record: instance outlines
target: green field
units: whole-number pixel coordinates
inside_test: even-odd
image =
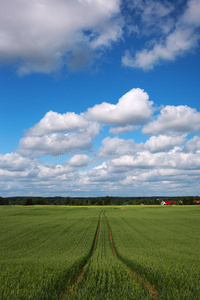
[[[0,298],[5,300],[24,299],[131,299],[200,299],[200,214],[200,206],[180,206],[160,207],[147,206],[91,207],[75,207],[41,206],[23,207],[1,206],[0,211]]]

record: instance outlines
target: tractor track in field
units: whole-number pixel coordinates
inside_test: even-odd
[[[130,270],[130,266],[123,261],[117,254],[114,245],[112,235],[109,223],[107,217],[105,216],[106,221],[109,233],[110,241],[112,249],[114,256],[118,258],[123,264],[127,265],[126,266],[130,271],[130,273],[133,277],[138,283],[139,285],[143,285],[146,290],[148,290],[148,291],[151,296],[153,300],[157,300],[157,291],[153,288],[149,282],[148,282],[143,278],[139,275],[135,273],[131,268]],[[61,300],[65,298],[63,297],[66,296],[70,294],[72,295],[73,293],[73,285],[77,282],[82,278],[84,272],[84,268],[88,261],[91,257],[96,247],[99,230],[100,224],[101,219],[100,218],[101,212],[99,216],[97,227],[91,250],[89,257],[82,267],[77,275],[68,287],[62,294],[61,296]]]
[[[157,291],[153,288],[149,282],[148,282],[143,278],[139,275],[138,275],[132,270],[130,270],[130,272],[134,279],[136,279],[139,284],[142,285],[147,289],[153,300],[157,300]],[[108,227],[110,239],[112,249],[115,256],[124,264],[130,269],[130,267],[126,264],[124,262],[117,254],[114,246],[113,241],[111,230],[109,225],[107,217],[105,215],[106,219],[106,222]]]
[[[108,221],[107,216],[106,218],[106,222],[108,227],[110,239],[112,249],[115,256],[117,257],[117,256],[114,246],[113,242],[112,235]]]
[[[69,287],[65,290],[63,292],[61,296],[61,300],[64,299],[64,296],[69,294],[73,294],[73,291],[72,286],[78,281],[82,278],[84,272],[84,268],[85,266],[88,262],[88,261],[91,257],[95,249],[97,241],[99,231],[100,223],[100,218],[101,212],[99,216],[99,217],[96,231],[92,246],[91,251],[89,257],[80,270],[78,274],[75,278],[71,283]]]
[[[100,215],[99,217],[98,224],[96,232],[94,241],[92,249],[92,254],[94,252],[96,245],[98,235],[100,223]]]

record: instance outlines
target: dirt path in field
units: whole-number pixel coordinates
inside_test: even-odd
[[[114,255],[117,256],[113,243],[112,235],[111,232],[108,222],[107,218],[106,216],[106,220],[109,232],[111,245]]]
[[[136,274],[132,269],[130,272],[132,274],[133,278],[137,280],[137,281],[140,285],[144,285],[146,289],[147,289],[149,293],[152,297],[153,300],[157,300],[157,291],[154,289],[153,288],[150,283],[149,283],[144,279],[140,276]],[[108,227],[110,238],[111,246],[114,254],[118,259],[124,263],[117,255],[114,247],[112,235],[108,221],[107,216],[106,218],[106,222]],[[128,265],[126,266],[129,268],[131,268]]]
[[[93,246],[92,252],[94,252],[96,245],[98,235],[100,223],[100,215],[99,217],[98,224],[96,233],[94,241]]]
[[[151,296],[153,300],[157,300],[157,291],[153,288],[149,282],[148,282],[143,278],[132,270],[130,270],[130,272],[133,277],[137,281],[139,285],[143,285],[145,288],[149,293]],[[64,296],[67,295],[73,294],[73,285],[82,278],[84,272],[84,268],[88,261],[88,259],[76,277],[72,282],[68,288],[64,291],[61,297],[61,300],[64,299]],[[105,217],[108,228],[110,240],[113,253],[122,263],[126,265],[129,270],[131,268],[125,263],[123,261],[117,254],[114,245],[112,235],[108,220],[106,216]],[[97,227],[91,251],[89,259],[91,257],[96,247],[99,230],[100,224],[100,215],[99,217]]]
[[[88,261],[89,260],[87,260],[84,265],[81,269],[77,276],[75,278],[67,289],[63,292],[61,296],[61,300],[64,299],[64,296],[70,294],[74,293],[73,292],[72,286],[79,280],[82,278],[84,272],[84,268]],[[97,227],[96,232],[93,243],[90,256],[88,259],[91,257],[95,249],[98,236],[100,224],[100,214],[99,216],[98,223]]]
[[[154,289],[153,288],[147,281],[140,276],[135,273],[136,272],[130,271],[131,275],[132,273],[133,278],[135,278],[138,282],[140,285],[144,285],[147,290],[148,290],[150,295],[151,295],[153,300],[157,300],[157,291]]]

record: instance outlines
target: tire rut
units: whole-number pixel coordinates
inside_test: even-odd
[[[63,297],[68,294],[72,294],[73,292],[72,286],[78,281],[82,278],[84,272],[84,268],[85,266],[88,262],[88,261],[91,257],[95,249],[97,241],[99,231],[100,223],[100,216],[102,212],[99,215],[99,217],[96,231],[92,246],[89,257],[88,258],[80,270],[78,274],[71,283],[66,290],[64,290],[60,298],[61,300],[65,298]]]
[[[157,300],[158,296],[157,295],[157,291],[153,288],[149,282],[148,282],[143,278],[139,275],[138,275],[132,270],[130,270],[130,272],[134,279],[136,279],[139,284],[142,285],[147,289],[153,300]],[[111,245],[114,255],[124,264],[130,269],[130,268],[117,254],[114,246],[113,241],[111,230],[109,225],[107,217],[105,215],[106,219],[106,222],[108,227],[110,238]]]

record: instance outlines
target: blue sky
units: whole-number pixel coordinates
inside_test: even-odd
[[[0,1],[0,101],[1,107],[0,130],[0,195],[5,196],[30,195],[55,196],[86,196],[115,195],[124,196],[177,195],[199,195],[200,167],[200,104],[199,100],[200,72],[200,0],[161,1],[149,0],[76,0],[70,1],[56,0],[12,1]]]

